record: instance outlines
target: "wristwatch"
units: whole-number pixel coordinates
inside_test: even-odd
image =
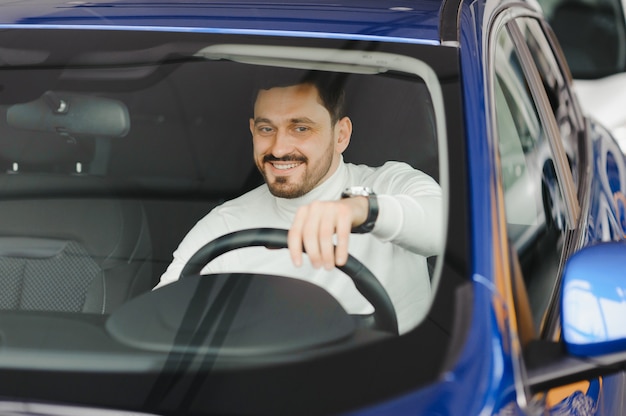
[[[375,225],[378,215],[379,209],[376,195],[371,188],[359,186],[354,186],[345,189],[341,195],[342,199],[360,196],[368,197],[368,214],[366,220],[360,225],[353,228],[352,233],[362,234],[371,232]]]

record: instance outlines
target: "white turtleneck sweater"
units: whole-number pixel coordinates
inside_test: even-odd
[[[441,189],[431,177],[401,162],[389,162],[378,168],[348,164],[342,162],[334,174],[319,186],[300,198],[289,199],[273,197],[266,184],[215,208],[192,228],[174,253],[173,261],[161,278],[158,288],[177,280],[188,259],[200,248],[217,237],[237,230],[266,227],[289,229],[297,208],[316,200],[337,200],[345,188],[352,186],[368,186],[378,195],[379,213],[373,232],[366,234],[352,234],[349,243],[349,253],[367,266],[380,281],[388,293],[396,309],[400,334],[410,330],[423,318],[430,304],[430,281],[425,257],[441,254],[444,239],[443,232]],[[215,259],[203,269],[202,274],[222,272],[251,272],[278,275],[302,279],[319,285],[335,297],[347,312],[354,314],[367,314],[373,312],[373,308],[356,289],[351,280],[337,269],[330,271],[313,268],[305,257],[301,267],[294,266],[287,250],[269,250],[264,247],[250,247],[229,252]]]

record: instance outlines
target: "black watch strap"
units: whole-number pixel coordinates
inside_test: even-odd
[[[378,203],[376,195],[373,194],[366,197],[368,200],[368,214],[365,222],[360,225],[353,228],[352,233],[362,234],[371,232],[375,225],[378,215],[379,210]]]
[[[348,198],[352,197],[363,196],[368,199],[368,214],[366,220],[358,226],[352,228],[351,232],[353,233],[362,234],[371,232],[375,225],[378,215],[379,209],[377,197],[371,189],[360,187],[352,187],[354,188],[349,188],[344,191],[341,196],[343,198]]]

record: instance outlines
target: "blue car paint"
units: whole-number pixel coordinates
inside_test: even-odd
[[[592,138],[593,154],[594,159],[598,160],[593,175],[591,211],[589,217],[590,222],[589,243],[604,241],[618,241],[623,239],[626,234],[626,225],[624,207],[626,191],[626,163],[617,143],[610,139],[610,133],[600,125],[592,124],[592,130],[594,134]]]
[[[608,164],[604,162],[594,163],[594,169],[591,179],[589,211],[586,215],[588,222],[585,238],[585,245],[591,245],[606,241],[622,240],[626,230],[618,217],[619,209],[619,202],[624,194],[626,185],[624,178],[626,171],[626,162],[617,144],[606,129],[592,122],[590,128],[591,135],[590,139],[592,152],[590,156],[592,160],[605,161],[610,160]],[[604,414],[608,415],[619,414],[623,412],[624,391],[626,386],[623,374],[617,374],[601,378],[601,388],[597,391],[593,389],[585,393],[589,399],[598,403],[594,411],[586,414]],[[568,398],[563,400],[568,403],[555,406],[561,409],[561,415],[568,406],[584,406],[589,404],[583,397],[579,397],[575,400]],[[591,380],[593,386],[598,380]],[[550,414],[560,414],[556,410]]]
[[[596,161],[591,177],[591,199],[589,203],[589,211],[586,215],[588,220],[585,238],[585,245],[592,245],[602,242],[623,240],[626,232],[624,221],[623,201],[626,188],[626,162],[617,144],[611,137],[607,130],[601,126],[592,122],[590,126],[591,158]],[[551,414],[562,414],[567,411],[568,407],[577,406],[595,410],[586,414],[605,414],[610,415],[623,413],[623,399],[626,384],[624,374],[621,373],[601,378],[600,387],[598,379],[592,380],[588,391],[584,392],[587,397],[576,397],[566,398],[554,408]],[[590,272],[589,276],[602,276],[597,263]],[[594,401],[598,404],[594,407],[589,405]]]
[[[441,3],[436,0],[414,2],[403,0],[387,4],[372,0],[359,3],[359,7],[344,6],[327,0],[319,2],[262,3],[256,2],[227,2],[211,4],[190,3],[175,3],[168,1],[146,3],[130,1],[111,2],[103,1],[94,1],[86,3],[30,6],[23,3],[4,7],[0,23],[54,27],[91,26],[101,28],[144,27],[148,30],[169,29],[204,32],[225,33],[241,33],[258,34],[267,31],[273,35],[355,39],[371,39],[412,42],[417,39],[438,42],[439,23],[435,11],[439,9]],[[290,3],[298,7],[301,15],[295,19]]]
[[[621,328],[623,314],[626,309],[626,286],[622,285],[615,281],[615,276],[623,273],[624,259],[626,255],[626,246],[622,243],[605,245],[594,245],[581,252],[574,254],[571,258],[564,273],[563,318],[563,336],[566,349],[575,356],[596,356],[623,351],[626,345]],[[577,306],[581,297],[590,299],[590,307],[583,312]],[[609,316],[605,316],[608,312],[614,312]]]

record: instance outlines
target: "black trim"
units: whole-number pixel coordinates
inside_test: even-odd
[[[459,42],[459,34],[461,6],[462,0],[447,0],[443,2],[440,17],[440,37],[442,42]]]

